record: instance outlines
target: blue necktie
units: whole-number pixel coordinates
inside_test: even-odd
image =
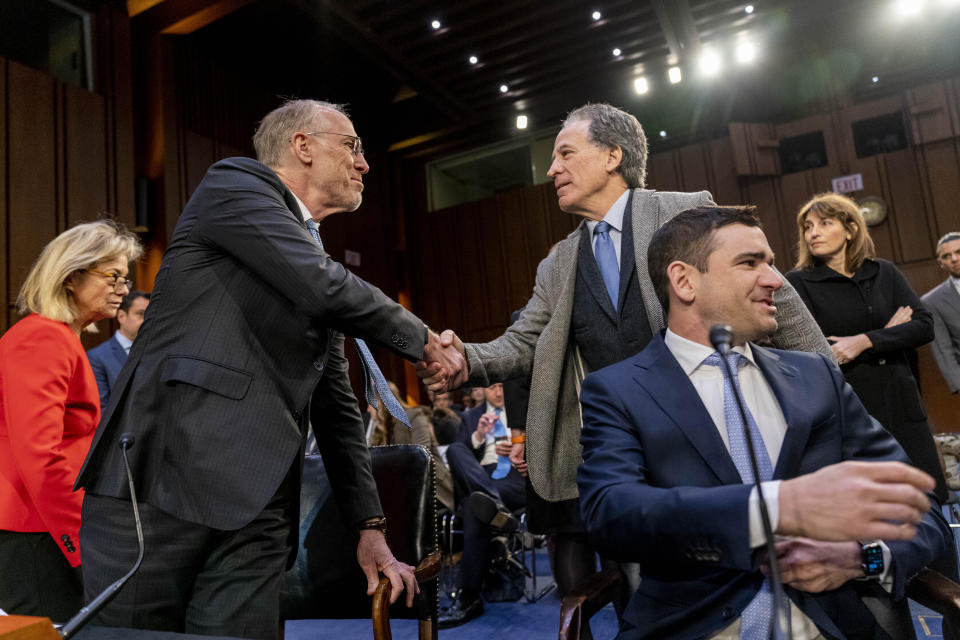
[[[387,410],[394,418],[408,427],[411,426],[405,411],[391,391],[384,376],[375,361],[368,347],[362,339],[354,338],[364,372],[365,386],[365,394],[367,402],[376,409],[378,407],[377,394],[382,399]],[[308,218],[305,225],[313,238],[322,248],[323,244],[316,225],[313,219]]]
[[[606,221],[599,221],[594,230],[595,239],[594,248],[595,257],[603,280],[614,308],[616,310],[618,306],[619,288],[619,266],[616,256],[616,252],[609,234],[610,226]]]
[[[497,465],[490,477],[494,479],[501,479],[507,476],[511,467],[511,463],[509,457],[502,456],[498,456]],[[505,424],[499,419],[504,407],[500,407],[495,409],[497,416],[494,426],[493,434],[495,439],[508,437]]]
[[[746,438],[746,433],[736,401],[730,379],[724,376],[723,406],[731,457],[744,483],[754,484],[754,479]],[[741,614],[740,640],[765,640],[769,638],[773,616],[773,598],[769,580],[765,579],[760,590]],[[774,474],[768,452],[749,408],[744,403],[744,408],[749,424],[761,482],[771,480]],[[727,361],[733,374],[733,380],[739,391],[740,387],[738,376],[739,366],[748,362],[744,355],[731,350],[727,355]],[[705,365],[721,367],[720,355],[716,351],[703,361]]]

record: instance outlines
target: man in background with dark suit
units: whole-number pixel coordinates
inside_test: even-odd
[[[239,637],[276,638],[279,631],[279,593],[282,573],[296,555],[300,478],[309,417],[341,514],[358,532],[357,555],[372,594],[381,571],[392,580],[394,599],[406,589],[408,606],[416,589],[411,567],[398,562],[390,552],[357,402],[349,383],[343,334],[365,339],[411,361],[427,360],[453,372],[464,365],[457,353],[439,348],[439,338],[415,316],[332,259],[322,248],[316,224],[331,214],[359,208],[368,166],[352,123],[339,105],[310,100],[291,100],[265,116],[253,139],[259,161],[233,157],[214,164],[192,195],[177,224],[156,279],[150,311],[112,393],[118,396],[105,412],[76,485],[85,489],[81,534],[85,596],[91,598],[132,565],[138,548],[118,440],[128,432],[137,440],[130,454],[146,541],[144,565],[100,616],[100,624]]]
[[[447,448],[446,457],[453,478],[457,502],[462,503],[461,514],[463,519],[464,545],[461,563],[461,592],[447,613],[439,619],[441,628],[456,626],[483,614],[483,604],[480,593],[493,528],[512,531],[518,526],[511,512],[523,507],[525,502],[524,479],[512,465],[509,457],[511,432],[504,404],[503,384],[497,383],[485,389],[484,402],[464,412],[464,418],[458,439]]]
[[[921,300],[934,317],[935,338],[931,345],[936,361],[946,382],[952,393],[956,394],[960,389],[960,232],[951,232],[944,235],[938,242],[936,250],[938,264],[949,275],[945,281],[925,294]]]
[[[933,478],[907,465],[907,457],[895,440],[868,414],[836,366],[825,355],[763,348],[751,343],[776,330],[774,293],[784,282],[773,266],[773,255],[751,207],[705,207],[680,213],[652,236],[648,257],[651,277],[667,317],[667,326],[640,354],[587,375],[583,385],[583,461],[578,476],[584,521],[599,551],[614,559],[642,564],[643,577],[624,614],[621,639],[657,638],[769,639],[773,616],[771,587],[762,568],[765,539],[746,437],[752,441],[773,531],[778,534],[777,551],[790,605],[794,638],[875,638],[877,623],[859,597],[864,593],[903,600],[906,581],[951,544],[952,535],[932,496]],[[710,343],[711,326],[731,325],[733,347],[728,356],[735,386],[720,373],[721,357]],[[734,386],[743,393],[748,431],[736,407]],[[874,499],[885,493],[897,500]]]
[[[110,339],[88,351],[87,355],[94,373],[99,391],[101,410],[105,410],[109,402],[111,389],[128,356],[131,346],[143,322],[145,311],[149,303],[150,294],[142,291],[131,291],[123,298],[116,317],[119,328]]]

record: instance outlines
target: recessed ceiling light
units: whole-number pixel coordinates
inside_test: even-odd
[[[712,76],[719,72],[722,66],[722,62],[719,55],[714,51],[706,48],[701,55],[700,62],[700,69],[705,75]]]
[[[600,20],[602,16],[600,11],[593,11],[592,16],[592,20],[596,21]]]
[[[871,80],[873,84],[874,83],[878,83],[879,81],[879,77],[877,76],[872,76]]]
[[[661,138],[663,138],[667,137],[667,132],[664,130],[660,130],[659,134]]]
[[[754,43],[745,40],[737,45],[735,53],[737,61],[741,63],[749,63],[754,61],[756,57],[756,49]]]
[[[474,65],[478,63],[478,59],[476,55],[472,55],[468,58],[469,64]]]
[[[682,75],[681,71],[679,67],[674,66],[668,69],[668,78],[671,84],[676,84],[682,81]]]
[[[502,93],[507,93],[509,89],[507,84],[501,84],[499,87],[499,91]]]
[[[744,7],[745,14],[746,13],[751,15],[754,11],[754,5],[750,4],[749,4]]]
[[[528,119],[526,115],[518,115],[516,121],[516,129],[526,129],[528,124]]]
[[[612,55],[615,56],[620,56],[621,54],[621,49],[619,48],[614,48],[612,51]]]
[[[648,93],[649,89],[648,81],[645,77],[641,76],[634,80],[634,88],[637,94],[642,95]]]
[[[433,19],[431,23],[431,27],[435,30],[440,29],[442,25],[440,21],[436,19]]]

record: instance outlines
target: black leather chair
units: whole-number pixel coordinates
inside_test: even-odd
[[[618,570],[608,569],[588,577],[579,583],[562,601],[559,640],[580,640],[582,630],[589,625],[590,618],[617,597],[622,576]],[[955,630],[960,628],[960,586],[942,575],[926,567],[908,582],[906,594],[908,598],[943,615],[944,638],[957,638]],[[907,607],[903,606],[896,610],[900,620],[888,620],[898,628],[896,638],[900,640],[915,637],[913,624]]]
[[[302,483],[298,557],[295,566],[285,574],[281,597],[281,620],[329,618],[372,618],[374,639],[391,639],[389,618],[419,618],[419,640],[435,640],[437,636],[439,552],[437,545],[436,518],[437,505],[433,461],[428,449],[418,445],[397,445],[370,448],[374,475],[384,512],[388,522],[387,541],[397,559],[416,568],[420,591],[412,608],[406,608],[402,598],[389,607],[390,583],[383,577],[373,598],[366,595],[366,579],[356,560],[357,532],[343,523],[328,481],[321,457],[315,454],[306,456]]]

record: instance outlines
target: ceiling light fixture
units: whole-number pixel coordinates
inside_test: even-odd
[[[754,5],[750,4],[749,4],[744,7],[745,14],[746,13],[751,15],[754,11]]]
[[[619,48],[614,48],[612,51],[612,55],[616,57],[620,56],[621,54],[621,49]]]
[[[720,70],[722,66],[722,62],[719,55],[714,51],[706,48],[701,55],[700,62],[700,69],[703,74],[709,76],[716,75]]]
[[[507,85],[505,84],[501,84],[499,88],[499,91],[502,93],[507,93],[509,89]]]
[[[431,27],[435,30],[437,30],[441,28],[441,23],[438,19],[434,19],[431,23]]]
[[[596,21],[600,20],[602,16],[600,11],[593,11],[592,16],[592,20]]]
[[[682,81],[682,75],[681,71],[679,67],[674,66],[668,69],[668,78],[671,84],[676,84]]]
[[[898,0],[894,5],[894,9],[899,16],[905,18],[911,18],[915,17],[923,11],[925,2],[922,0]]]
[[[737,45],[735,53],[738,62],[744,64],[750,63],[754,61],[756,57],[756,47],[752,42],[744,41]]]
[[[873,83],[878,83],[879,81],[879,77],[877,76],[872,76],[871,81]]]
[[[528,119],[526,115],[518,115],[516,121],[516,129],[526,129],[528,125]]]
[[[659,134],[661,138],[663,138],[667,137],[667,132],[664,130],[660,130]]]
[[[642,95],[648,93],[649,89],[648,81],[645,77],[641,76],[634,80],[634,88],[637,94]]]
[[[478,59],[476,55],[471,55],[468,59],[468,60],[471,65],[475,65],[478,63]]]

